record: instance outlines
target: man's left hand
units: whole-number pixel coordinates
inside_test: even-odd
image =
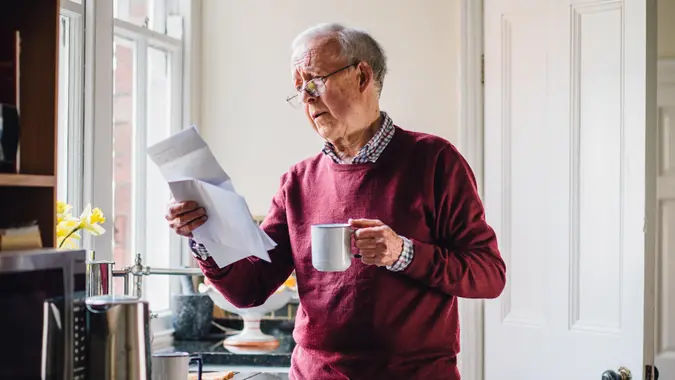
[[[403,247],[403,239],[388,226],[378,220],[368,219],[350,219],[349,223],[355,230],[355,245],[359,250],[361,255],[361,259],[364,264],[382,266],[392,266],[398,259],[401,254]]]

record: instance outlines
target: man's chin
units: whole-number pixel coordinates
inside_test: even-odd
[[[339,137],[337,131],[338,133],[337,129],[331,126],[325,126],[317,125],[316,128],[317,133],[325,140],[332,141]]]

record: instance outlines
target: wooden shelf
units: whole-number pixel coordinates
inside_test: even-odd
[[[7,186],[14,187],[54,187],[56,183],[54,176],[44,175],[15,174],[6,174],[0,173],[0,186],[7,187]]]
[[[20,109],[20,129],[19,174],[0,173],[0,227],[4,227],[36,222],[39,227],[44,248],[55,247],[57,171],[58,82],[59,32],[59,0],[0,0],[0,68],[6,68],[0,71],[0,91],[3,101]]]

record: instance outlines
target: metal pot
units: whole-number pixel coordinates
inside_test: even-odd
[[[151,344],[149,323],[150,319],[149,306],[147,302],[134,297],[124,296],[97,296],[86,299],[87,309],[88,335],[87,339],[88,359],[88,379],[107,380],[151,380]]]
[[[104,260],[88,260],[86,263],[86,271],[87,281],[86,283],[87,297],[112,295],[113,283],[113,271],[114,261]]]

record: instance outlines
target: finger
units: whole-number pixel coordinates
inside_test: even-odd
[[[356,239],[373,238],[379,238],[383,236],[385,231],[386,231],[387,227],[383,225],[382,226],[363,228],[356,230],[355,235]]]
[[[381,226],[385,225],[380,220],[374,219],[349,219],[348,222],[352,228],[364,228]]]
[[[192,231],[193,231],[206,222],[207,218],[208,217],[204,216],[197,219],[190,222],[190,223],[177,228],[176,232],[180,235],[188,237],[192,237]]]
[[[370,249],[363,249],[359,250],[359,252],[363,257],[374,258],[384,258],[386,255],[386,250],[385,250],[381,247],[376,247],[378,248]]]
[[[199,218],[206,216],[205,210],[203,208],[199,208],[199,209],[183,214],[178,217],[174,219],[177,227],[181,227],[186,225]]]
[[[189,231],[188,231],[186,227],[183,227],[183,228],[175,230],[175,231],[178,235],[190,238],[194,237],[193,236],[193,234]]]
[[[191,211],[198,207],[191,207],[196,205],[185,202],[171,202],[168,206],[166,215],[166,219],[170,221],[174,219],[180,215],[188,211]]]
[[[379,266],[383,265],[382,258],[380,257],[371,257],[363,256],[361,259],[362,262],[367,265],[377,265]]]
[[[177,231],[179,229],[189,225],[191,223],[201,218],[209,218],[205,215],[191,215],[194,217],[187,216],[187,214],[183,214],[185,215],[174,219],[170,222],[170,227],[175,230]]]
[[[377,247],[377,241],[373,238],[360,238],[355,240],[355,246],[359,249],[373,249]]]
[[[172,217],[169,219],[174,219],[174,218],[187,212],[189,212],[199,208],[199,204],[194,201],[186,201],[182,202],[178,202],[172,203],[169,206],[168,215]]]
[[[386,238],[383,236],[376,236],[378,237],[359,238],[354,240],[357,248],[363,248],[367,249],[382,248],[384,251],[386,248]],[[359,244],[366,244],[362,247],[359,247]]]

